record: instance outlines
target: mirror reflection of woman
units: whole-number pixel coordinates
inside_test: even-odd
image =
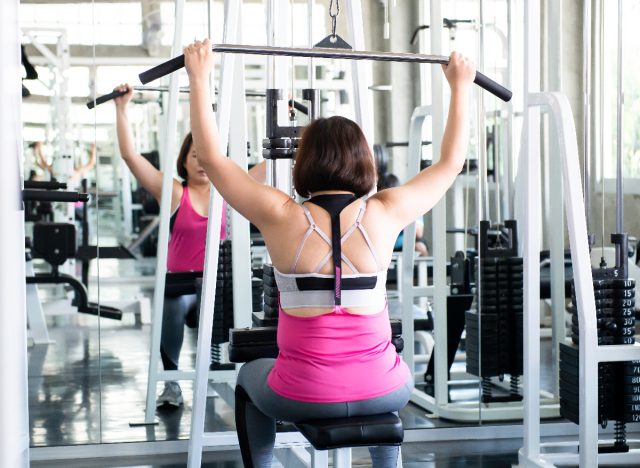
[[[171,228],[167,260],[167,272],[203,271],[210,193],[210,183],[206,173],[198,161],[190,131],[184,139],[179,152],[176,165],[177,174],[183,180],[173,179],[171,189]],[[133,88],[126,84],[115,87],[114,91],[127,91],[124,95],[115,99],[117,134],[120,153],[124,161],[140,185],[150,193],[159,204],[161,199],[163,174],[136,150],[133,138],[127,109],[133,95]],[[195,294],[187,294],[182,296],[164,298],[161,344],[161,359],[165,370],[177,370],[180,353],[184,337],[184,325],[197,323],[197,299]],[[167,381],[163,391],[157,399],[157,406],[179,407],[183,402],[180,386],[176,381]],[[221,223],[220,240],[226,239],[226,217],[224,208]],[[259,165],[251,172],[254,177],[263,177],[264,165]]]

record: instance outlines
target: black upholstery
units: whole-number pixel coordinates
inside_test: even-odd
[[[347,447],[389,445],[401,445],[404,436],[402,423],[399,417],[393,413],[364,416],[357,416],[345,418],[325,419],[300,422],[295,424],[298,429],[312,445],[316,450],[324,450]]]

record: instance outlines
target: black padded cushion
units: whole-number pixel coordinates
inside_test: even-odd
[[[322,419],[299,422],[294,424],[298,429],[312,445],[316,450],[323,450],[347,447],[384,445],[401,445],[404,436],[402,423],[399,417],[393,413],[384,413],[375,415],[328,419]]]

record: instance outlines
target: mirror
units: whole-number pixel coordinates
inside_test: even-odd
[[[35,447],[101,443],[101,425],[100,322],[98,300],[98,283],[95,269],[91,271],[91,247],[98,244],[97,222],[99,209],[96,194],[101,147],[96,145],[94,121],[84,105],[91,88],[91,64],[93,57],[92,13],[90,4],[74,5],[70,3],[53,4],[27,0],[20,5],[23,52],[23,119],[25,184],[38,189],[37,200],[25,205],[28,260],[27,275],[32,281],[27,285],[29,334],[28,364],[29,390],[30,446]]]

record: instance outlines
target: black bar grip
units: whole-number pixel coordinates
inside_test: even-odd
[[[146,84],[159,78],[169,74],[182,68],[185,66],[185,60],[184,55],[180,55],[167,61],[160,64],[146,71],[139,74],[139,78],[142,84]]]
[[[509,102],[512,97],[512,92],[498,83],[494,81],[485,75],[479,72],[476,72],[476,76],[474,82],[476,84],[505,102]]]
[[[26,189],[22,191],[23,193],[23,201],[61,202],[88,202],[89,198],[88,194],[84,193],[74,192],[54,191],[36,190]]]
[[[114,99],[121,96],[125,95],[128,91],[114,91],[110,93],[99,97],[94,100],[87,102],[86,106],[90,109],[96,106]]]
[[[67,184],[62,182],[54,181],[30,181],[28,180],[24,182],[24,189],[33,189],[54,190],[67,189]]]

